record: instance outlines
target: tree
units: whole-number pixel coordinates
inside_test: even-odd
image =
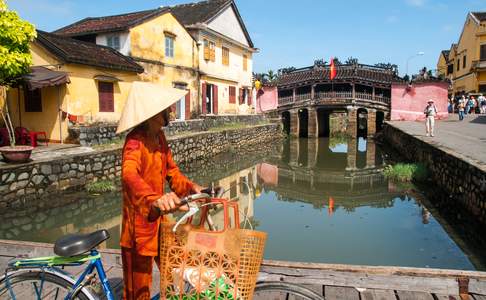
[[[335,65],[342,65],[342,62],[338,59],[340,58],[335,57],[333,58],[334,64]]]
[[[351,57],[348,58],[345,62],[345,64],[358,64],[358,58],[355,58],[351,56]]]
[[[269,70],[265,75],[266,78],[269,83],[273,83],[278,79],[277,75],[273,70]]]
[[[8,10],[5,0],[0,0],[0,109],[1,114],[9,133],[9,137],[11,146],[15,146],[15,136],[8,108],[8,104],[6,100],[6,96],[7,90],[25,74],[29,73],[29,68],[32,62],[32,58],[29,49],[29,44],[36,36],[36,32],[34,26],[26,21],[22,20],[15,11]]]
[[[326,66],[328,64],[327,61],[326,61],[323,59],[318,59],[314,60],[314,66]]]
[[[395,74],[398,74],[398,66],[396,64],[386,63],[378,63],[374,65],[374,66],[378,67],[392,70]]]

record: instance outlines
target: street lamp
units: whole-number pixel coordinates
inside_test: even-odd
[[[408,64],[411,59],[417,56],[423,56],[425,53],[422,51],[419,52],[409,57],[406,62],[406,75],[408,75]]]

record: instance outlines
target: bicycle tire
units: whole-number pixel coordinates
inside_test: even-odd
[[[73,279],[66,275],[50,270],[44,270],[31,269],[27,270],[20,270],[9,273],[8,276],[9,285],[4,275],[0,280],[0,299],[12,299],[11,292],[13,292],[17,300],[24,299],[36,299],[35,293],[34,282],[41,282],[41,276],[44,276],[44,289],[46,282],[48,285],[46,290],[41,291],[42,293],[46,292],[46,294],[42,296],[42,299],[64,299],[68,292],[72,290],[72,288],[75,283]],[[86,288],[84,288],[79,291],[74,299],[83,300],[95,300],[96,298],[88,292]]]
[[[263,282],[257,284],[255,288],[254,295],[254,300],[261,299],[284,300],[289,299],[293,299],[292,296],[296,296],[300,298],[297,299],[314,300],[324,300],[325,298],[317,293],[307,288],[294,284],[283,282]]]

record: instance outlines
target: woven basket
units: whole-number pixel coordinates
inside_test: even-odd
[[[204,209],[201,211],[200,224],[196,226],[187,224],[179,227],[175,233],[172,230],[174,223],[162,223],[161,232],[160,254],[161,262],[160,268],[161,274],[161,299],[252,299],[258,273],[263,257],[264,247],[266,239],[266,233],[252,230],[239,229],[238,208],[237,203],[215,198],[211,202],[223,205],[223,209],[225,223],[223,231],[208,231],[202,225],[207,217],[208,210]],[[229,208],[233,208],[235,224],[232,229],[230,226]]]

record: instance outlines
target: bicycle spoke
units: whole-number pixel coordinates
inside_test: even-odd
[[[37,287],[37,283],[35,282],[33,282],[32,285],[34,286],[34,290],[36,294],[38,300],[42,299],[41,298],[41,291],[39,291]]]

